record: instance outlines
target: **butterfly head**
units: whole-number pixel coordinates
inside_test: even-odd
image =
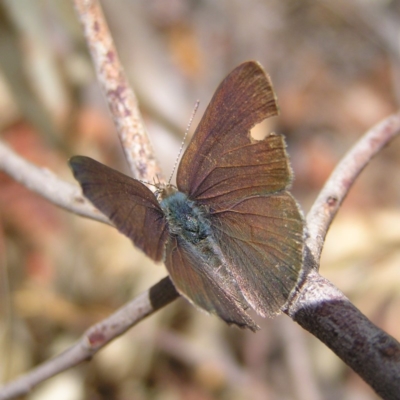
[[[157,185],[157,189],[155,193],[157,200],[160,202],[165,199],[169,197],[178,191],[178,189],[174,185],[167,183],[169,184],[161,184],[161,183]]]

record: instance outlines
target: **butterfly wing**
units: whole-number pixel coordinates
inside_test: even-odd
[[[202,309],[217,315],[229,324],[234,324],[240,327],[246,327],[254,331],[258,329],[258,327],[247,313],[246,311],[249,307],[238,286],[228,269],[221,266],[218,268],[213,268],[203,262],[193,249],[189,250],[184,246],[188,246],[179,237],[171,236],[167,242],[165,263],[170,274],[172,280],[179,293],[189,300],[189,301]]]
[[[102,212],[113,222],[118,230],[127,236],[146,254],[155,261],[159,261],[163,258],[164,248],[168,233],[165,217],[153,193],[141,183],[88,157],[80,156],[74,156],[69,162],[75,177],[81,185],[84,195]]]
[[[246,299],[258,314],[265,316],[272,316],[278,313],[280,309],[286,302],[297,281],[302,263],[303,239],[303,220],[295,200],[289,193],[283,192],[272,196],[256,196],[241,201],[231,208],[211,214],[210,218],[214,231],[215,238],[220,247],[222,252],[231,264],[231,270]]]
[[[263,195],[273,193],[287,187],[291,181],[291,172],[286,153],[284,141],[281,135],[272,134],[262,141],[254,141],[250,135],[250,129],[258,123],[271,116],[277,115],[278,109],[270,79],[259,64],[255,62],[246,62],[234,69],[220,85],[217,89],[189,145],[182,158],[177,174],[177,187],[193,200],[218,208],[221,204],[232,203],[239,199],[253,195]]]

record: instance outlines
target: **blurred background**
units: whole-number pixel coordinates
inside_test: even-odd
[[[280,0],[189,0],[105,0],[101,2],[126,73],[136,92],[156,154],[167,178],[173,168],[184,132],[197,98],[201,104],[191,129],[192,133],[219,82],[238,64],[251,58],[260,61],[273,80],[282,113],[262,128],[285,134],[295,176],[293,191],[306,213],[337,162],[368,129],[400,107],[400,2],[387,0],[328,0],[308,1]],[[226,326],[222,321],[198,311],[181,298],[155,314],[104,349],[90,361],[50,379],[33,390],[28,399],[150,399],[163,400],[354,399],[371,400],[377,398],[372,390],[325,346],[284,315],[272,320],[256,319],[262,329],[255,334]],[[164,265],[155,265],[114,229],[60,210],[0,172],[0,380],[4,383],[74,344],[83,331],[167,275]],[[78,20],[69,0],[3,0],[0,4],[0,138],[29,161],[49,169],[65,180],[74,182],[66,163],[73,154],[86,154],[128,174],[128,169],[96,78]],[[324,250],[320,272],[346,294],[374,323],[400,340],[400,139],[384,149],[359,177],[332,226]]]

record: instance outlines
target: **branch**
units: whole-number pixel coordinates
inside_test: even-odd
[[[335,286],[313,269],[308,275],[304,284],[300,290],[298,300],[290,306],[289,316],[301,326],[323,342],[339,357],[349,366],[384,399],[398,399],[400,391],[400,343],[369,321]]]
[[[307,221],[308,237],[306,243],[318,264],[327,232],[337,212],[355,180],[373,157],[396,136],[399,134],[400,124],[400,111],[386,118],[368,131],[345,156],[337,166],[327,181],[313,205],[307,216]]]
[[[48,169],[39,167],[27,161],[18,155],[10,148],[0,141],[0,169],[17,181],[29,189],[37,193],[54,204],[74,213],[78,215],[96,220],[105,223],[111,224],[107,217],[94,207],[83,195],[80,187],[69,183],[62,180],[57,177]]]
[[[320,256],[327,232],[336,214],[355,180],[371,159],[400,132],[400,112],[388,117],[369,130],[342,159],[325,184],[307,216],[308,237],[306,241],[306,251],[303,268],[307,271],[303,282],[285,312],[300,325],[322,341],[376,391],[381,396],[386,399],[397,399],[400,392],[400,343],[372,323],[336,288],[327,280],[318,274]]]
[[[91,358],[99,350],[112,340],[121,335],[134,325],[161,308],[165,306],[174,300],[179,296],[169,278],[166,277],[147,291],[138,296],[133,300],[107,318],[88,329],[77,343],[56,357],[42,364],[16,380],[0,388],[0,400],[4,400],[9,399],[27,394],[31,389],[39,383],[71,367]]]
[[[97,78],[101,85],[104,93],[128,162],[133,176],[138,179],[149,182],[156,176],[161,178],[162,174],[153,152],[151,144],[147,135],[139,109],[137,99],[127,81],[102,10],[97,0],[74,0],[74,5],[84,30],[85,39],[88,44],[96,71]]]
[[[346,363],[380,394],[386,399],[395,398],[400,391],[400,380],[392,378],[400,375],[400,346],[397,341],[374,325],[337,289],[328,281],[316,272],[317,266],[313,256],[309,250],[305,257],[304,266],[306,273],[295,297],[284,312],[305,329],[317,337],[329,347]],[[44,380],[89,358],[109,342],[146,317],[173,301],[178,295],[168,276],[148,291],[140,295],[106,319],[88,329],[78,343],[57,357],[46,362],[14,381],[0,388],[0,400],[7,399],[26,393],[31,388]],[[325,197],[319,196],[307,217],[309,224],[314,223],[310,213],[320,222],[316,224],[322,232],[326,232],[334,217],[326,217],[326,211],[330,202],[330,194],[334,193],[338,205],[342,202],[355,179],[371,157],[377,153],[389,140],[399,133],[400,113],[388,117],[365,134],[340,163],[327,182],[322,192],[326,192]],[[318,236],[314,235],[308,239],[309,245],[317,249],[321,246]],[[46,194],[46,189],[39,186],[34,190],[55,202]],[[341,185],[341,190],[335,191],[334,183],[349,182]],[[54,181],[53,185],[66,184],[53,176]],[[39,169],[42,174],[39,180],[43,183],[43,176],[48,174]],[[18,180],[24,184],[30,184],[29,180]],[[72,211],[69,203],[62,206]],[[356,157],[352,163],[349,158],[351,154]],[[19,175],[11,171],[12,176]],[[325,198],[325,204],[320,198]]]

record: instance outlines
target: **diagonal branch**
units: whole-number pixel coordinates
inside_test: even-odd
[[[108,343],[124,333],[130,328],[145,318],[174,300],[179,296],[169,278],[166,277],[147,291],[141,294],[107,318],[92,326],[86,331],[78,342],[56,357],[40,365],[14,381],[0,388],[0,400],[9,399],[26,394],[35,386],[39,383],[71,367],[91,358],[94,354]]]
[[[90,50],[98,79],[104,93],[128,162],[133,176],[138,179],[149,182],[156,176],[162,177],[162,173],[156,160],[139,111],[137,99],[126,78],[99,2],[95,0],[74,0],[74,5],[84,30],[85,38]]]
[[[74,213],[82,216],[106,223],[111,224],[107,217],[94,207],[83,195],[80,187],[61,180],[48,169],[39,167],[27,161],[18,155],[9,147],[0,141],[0,169],[17,181],[29,189],[37,193],[54,204]]]
[[[386,118],[367,131],[351,150],[344,157],[337,166],[322,189],[307,216],[307,226],[309,236],[306,243],[311,251],[318,264],[327,232],[335,216],[352,185],[358,176],[374,156],[395,137],[399,134],[400,126],[400,111]]]
[[[319,339],[349,366],[384,399],[397,399],[400,392],[400,343],[388,334],[376,326],[366,317],[331,283],[312,268],[301,288],[296,302],[290,307],[289,316],[301,326]]]

